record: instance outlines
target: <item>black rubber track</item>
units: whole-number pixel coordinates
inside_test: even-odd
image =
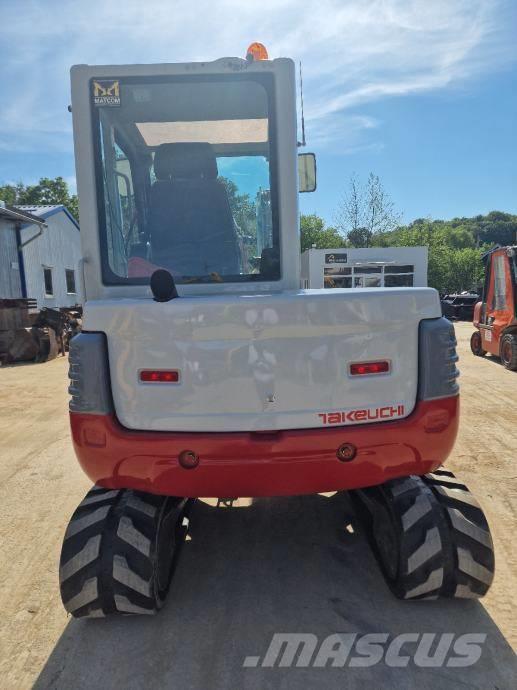
[[[487,523],[481,509],[466,487],[457,480],[452,473],[441,470],[423,477],[412,476],[387,482],[380,486],[353,492],[359,514],[364,520],[369,540],[387,582],[394,594],[401,599],[429,599],[457,597],[479,597],[486,593],[493,579],[494,565],[493,547]]]
[[[189,502],[185,499],[158,496],[127,490],[112,490],[94,487],[86,496],[72,516],[65,535],[60,560],[60,586],[62,600],[66,610],[75,617],[101,617],[114,614],[154,614],[163,606],[179,551],[186,534],[188,522],[187,513]]]
[[[424,480],[431,489],[439,502],[448,523],[455,568],[448,578],[441,595],[459,598],[477,598],[486,594],[493,580],[495,568],[494,548],[488,524],[480,505],[465,485],[451,472],[441,469],[424,476]]]

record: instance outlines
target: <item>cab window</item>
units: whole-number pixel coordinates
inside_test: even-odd
[[[96,155],[97,188],[100,193],[99,215],[104,281],[108,283],[146,283],[156,268],[167,268],[178,283],[263,281],[280,280],[281,274],[278,225],[276,219],[274,149],[271,128],[268,84],[249,78],[192,81],[172,77],[165,81],[119,80],[119,106],[93,106],[96,131]]]

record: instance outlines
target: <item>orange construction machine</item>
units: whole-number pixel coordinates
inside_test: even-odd
[[[503,365],[513,371],[517,369],[517,246],[497,247],[483,257],[486,269],[482,300],[475,305],[473,325],[477,330],[471,335],[471,350],[477,356],[484,356],[487,352],[500,357]]]

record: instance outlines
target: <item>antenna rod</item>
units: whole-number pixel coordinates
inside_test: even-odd
[[[305,129],[304,115],[303,92],[302,64],[300,59],[299,64],[300,88],[301,115],[302,137],[302,142],[297,145],[301,146],[306,146]]]

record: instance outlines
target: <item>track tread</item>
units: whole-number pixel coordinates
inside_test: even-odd
[[[445,526],[438,511],[440,529],[437,524],[437,503],[431,491],[418,476],[411,476],[398,480],[391,480],[382,485],[357,492],[364,502],[364,496],[375,505],[382,505],[387,512],[385,519],[390,520],[396,531],[396,573],[384,563],[384,557],[375,539],[379,526],[375,524],[375,518],[370,526],[370,541],[388,584],[396,596],[402,599],[417,599],[436,598],[443,585],[444,573],[443,534]]]
[[[481,506],[465,485],[451,473],[446,477],[436,472],[423,477],[438,500],[448,521],[452,548],[454,556],[455,568],[447,595],[459,598],[476,598],[485,595],[493,581],[495,566],[494,549],[489,527]]]
[[[397,597],[404,599],[473,598],[484,596],[491,584],[494,572],[494,557],[492,540],[487,522],[479,503],[468,490],[465,484],[450,471],[440,469],[422,477],[412,476],[387,482],[380,486],[351,492],[372,515],[368,524],[370,540],[387,582]],[[396,553],[381,544],[386,535],[382,522],[383,518],[392,522],[394,537],[390,537],[388,545],[395,539]]]
[[[178,513],[176,540],[185,534],[183,511],[186,505],[185,500],[136,492],[129,490],[111,490],[96,486],[91,489],[73,514],[65,534],[60,561],[60,585],[62,600],[66,610],[75,617],[102,617],[112,614],[155,614],[163,605],[168,588],[167,583],[162,592],[157,581],[158,555],[158,534],[166,514]]]

